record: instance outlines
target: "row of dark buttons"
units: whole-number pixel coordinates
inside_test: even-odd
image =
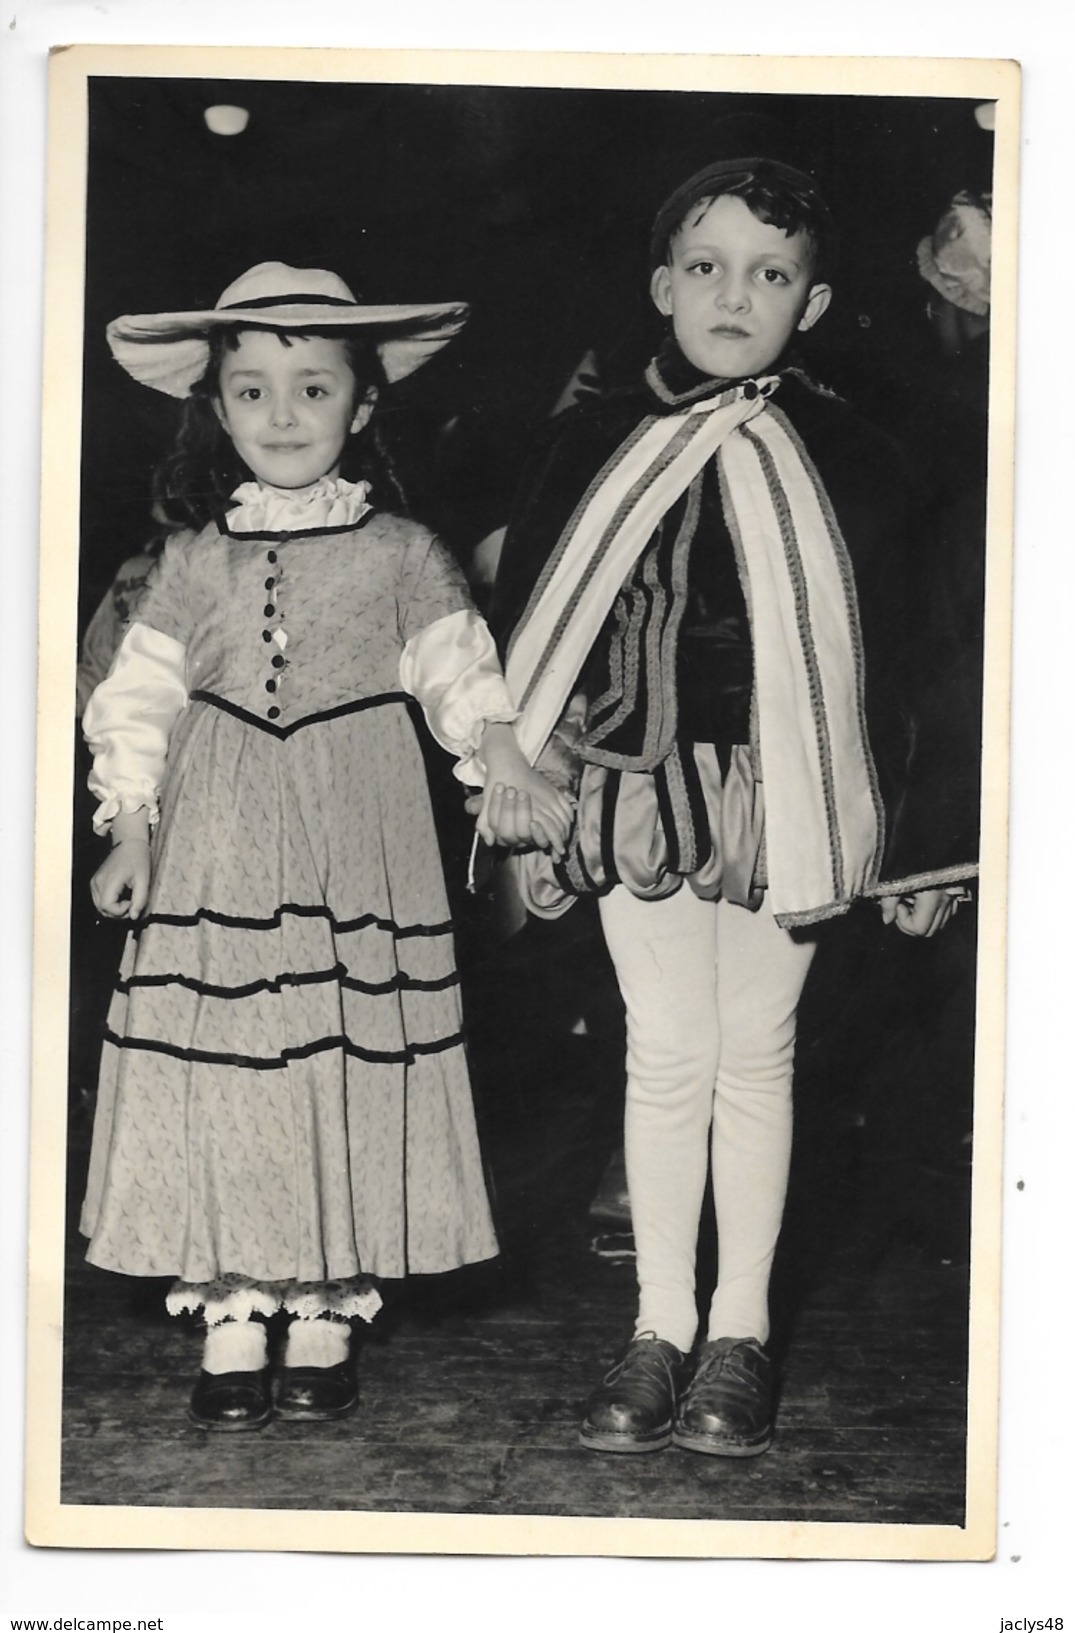
[[[264,608],[264,616],[269,619],[275,615],[276,609],[272,602],[267,602]],[[284,667],[285,661],[283,655],[277,654],[272,657],[273,666],[278,669]],[[277,719],[281,713],[280,708],[274,705],[267,710],[268,719]],[[268,679],[265,684],[266,692],[275,693],[277,686],[276,679]],[[265,581],[264,588],[268,592],[274,588],[276,581],[275,576],[268,576]],[[268,550],[267,559],[270,565],[275,565],[278,559],[276,551]],[[263,633],[263,640],[268,643],[273,640],[273,632],[267,629]]]

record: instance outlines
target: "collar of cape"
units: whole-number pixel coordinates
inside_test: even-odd
[[[885,821],[866,729],[863,656],[857,600],[848,551],[821,480],[793,426],[775,401],[780,375],[724,383],[701,375],[675,349],[667,347],[650,365],[645,378],[653,403],[590,481],[550,553],[509,644],[505,677],[522,714],[515,727],[523,751],[535,761],[570,699],[590,651],[615,605],[617,613],[616,693],[598,699],[583,746],[584,759],[626,771],[653,771],[676,756],[675,654],[690,549],[699,523],[702,477],[714,469],[750,615],[755,667],[754,702],[756,768],[764,787],[770,908],[783,924],[806,924],[840,911],[878,881]],[[674,505],[674,525],[662,525]]]

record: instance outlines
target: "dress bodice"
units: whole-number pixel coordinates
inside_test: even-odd
[[[234,535],[212,525],[195,537],[181,537],[167,547],[158,577],[138,613],[139,621],[183,643],[186,649],[186,681],[189,691],[207,691],[280,727],[353,701],[399,690],[399,657],[408,639],[436,620],[471,605],[464,578],[448,551],[417,523],[371,512],[355,527],[315,532]]]

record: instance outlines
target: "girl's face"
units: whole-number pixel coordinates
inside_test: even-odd
[[[218,396],[213,400],[216,412],[239,454],[258,480],[278,488],[295,489],[338,474],[340,458],[349,435],[362,429],[373,410],[375,393],[372,389],[357,403],[359,387],[342,340],[319,336],[282,336],[272,331],[244,330],[239,333],[237,350],[226,349],[220,369]]]

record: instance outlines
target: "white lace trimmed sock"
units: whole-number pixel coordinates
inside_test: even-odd
[[[284,1361],[286,1367],[309,1367],[326,1368],[338,1365],[348,1358],[350,1343],[350,1325],[344,1321],[320,1318],[297,1318],[289,1324]]]
[[[202,1366],[205,1371],[216,1374],[259,1371],[268,1365],[266,1327],[260,1322],[225,1321],[209,1327],[206,1334]]]

